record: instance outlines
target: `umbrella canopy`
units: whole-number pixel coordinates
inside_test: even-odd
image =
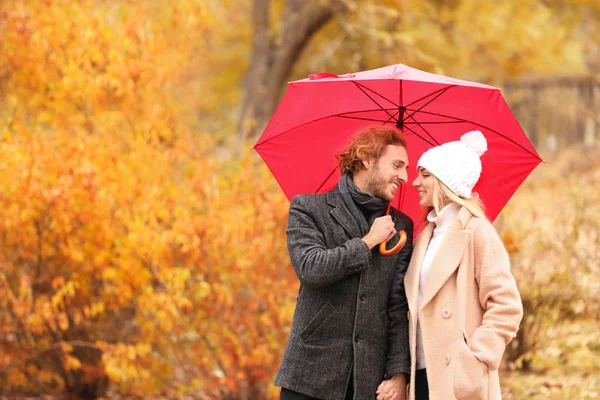
[[[459,140],[460,136],[469,130],[481,130],[488,140],[488,150],[481,158],[483,169],[480,180],[474,190],[479,193],[485,205],[488,217],[493,220],[531,171],[542,161],[512,113],[498,88],[425,72],[400,64],[341,76],[325,73],[312,75],[306,79],[290,82],[283,98],[263,133],[254,147],[266,163],[289,200],[297,194],[325,192],[335,186],[340,176],[334,155],[343,148],[358,129],[371,125],[392,125],[401,129],[407,138],[410,165],[409,181],[398,190],[392,205],[417,221],[421,215],[417,191],[409,185],[416,176],[416,163],[423,152],[432,147],[449,141]]]

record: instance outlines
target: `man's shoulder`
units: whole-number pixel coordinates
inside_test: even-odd
[[[299,194],[293,197],[291,201],[291,206],[308,207],[313,207],[317,205],[321,205],[327,203],[327,193],[318,193],[316,194]]]

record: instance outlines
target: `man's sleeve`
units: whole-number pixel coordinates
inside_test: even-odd
[[[288,249],[291,261],[297,275],[302,284],[315,287],[326,286],[341,280],[353,274],[366,269],[371,265],[372,258],[371,251],[361,238],[353,238],[339,246],[331,249],[326,248],[323,234],[318,228],[307,204],[304,196],[297,196],[292,199],[288,218],[287,239]]]
[[[390,322],[388,332],[388,354],[385,373],[386,380],[397,373],[410,373],[410,353],[408,335],[408,305],[404,285],[404,277],[407,270],[412,252],[414,223],[407,217],[408,222],[405,230],[407,234],[407,240],[398,257],[398,261],[390,291],[388,303],[388,317]]]

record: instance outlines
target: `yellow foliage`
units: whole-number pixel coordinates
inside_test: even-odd
[[[248,150],[233,158],[225,148],[211,154],[214,144],[198,127],[206,112],[222,117],[239,98],[239,83],[247,63],[231,61],[244,58],[249,46],[251,2],[94,0],[18,0],[0,3],[0,251],[0,387],[18,390],[75,391],[84,383],[103,396],[109,380],[115,391],[143,396],[199,394],[203,397],[275,398],[276,392],[271,383],[287,337],[294,307],[297,282],[284,245],[288,202],[258,157]],[[548,24],[556,19],[529,0],[521,7],[514,1],[480,5],[489,18],[473,18],[474,0],[462,0],[437,8],[429,2],[382,1],[357,3],[356,12],[344,19],[343,42],[329,40],[340,32],[330,23],[302,68],[336,64],[318,59],[341,42],[338,58],[362,65],[383,64],[382,60],[401,61],[439,72],[459,71],[473,52],[484,46],[486,65],[516,73],[532,65],[547,65],[565,50],[574,56],[564,62],[574,66],[580,48],[571,43],[559,50],[565,32]],[[503,235],[515,256],[538,244],[521,243],[526,226]],[[578,230],[574,244],[582,258],[598,237]],[[487,25],[493,14],[519,21],[503,42],[500,20]],[[549,263],[563,257],[550,251],[539,254]],[[584,204],[590,189],[581,184],[585,192],[571,194]],[[282,12],[284,1],[273,4],[274,15]],[[571,216],[561,211],[560,220],[572,225]],[[544,232],[553,232],[549,222],[543,221]],[[532,39],[521,47],[518,39],[525,36]],[[375,17],[375,26],[363,22]]]
[[[81,368],[81,363],[78,358],[72,356],[66,355],[68,356],[65,356],[64,366],[67,371],[69,371],[76,370]]]
[[[76,390],[83,382],[92,383],[99,396],[106,392],[106,377],[119,392],[139,394],[194,391],[217,395],[225,388],[233,393],[253,388],[264,394],[272,379],[291,318],[295,286],[284,243],[287,202],[255,154],[248,152],[236,160],[207,155],[211,145],[204,135],[190,130],[190,115],[198,104],[181,95],[187,76],[205,52],[202,37],[212,21],[205,1],[149,2],[78,0],[30,0],[0,4],[0,24],[6,33],[0,42],[0,248],[0,335],[5,339],[0,346],[0,386],[25,390],[38,389],[41,382],[47,390]]]
[[[600,285],[600,213],[597,188],[600,183],[598,148],[586,148],[575,147],[561,150],[559,154],[552,155],[532,173],[525,185],[520,188],[497,223],[512,259],[512,270],[520,288],[525,314],[516,340],[510,345],[508,354],[517,367],[527,369],[536,368],[537,354],[547,344],[547,340],[558,323],[596,317],[600,312],[600,304],[597,300],[597,289]]]
[[[599,25],[599,14],[582,24],[586,1],[547,1],[537,0],[503,1],[458,0],[450,1],[389,0],[348,1],[352,6],[348,14],[330,24],[321,32],[316,35],[296,69],[295,78],[300,79],[318,70],[342,73],[378,67],[400,62],[426,71],[479,81],[484,81],[498,85],[505,80],[525,74],[575,74],[586,72],[585,58],[598,44],[591,28]],[[578,36],[578,32],[584,25],[590,27],[584,41]],[[593,1],[587,1],[587,8],[599,8]]]

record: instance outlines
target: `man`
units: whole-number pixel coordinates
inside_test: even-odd
[[[408,335],[407,304],[403,283],[412,250],[413,223],[408,216],[394,209],[385,217],[385,210],[397,190],[407,179],[408,160],[405,139],[399,130],[389,127],[370,127],[356,133],[346,148],[337,157],[342,175],[336,187],[327,193],[295,196],[290,206],[287,234],[288,248],[292,264],[301,283],[291,331],[275,384],[282,387],[280,399],[364,400],[376,398],[394,400],[405,398],[406,376],[410,370]],[[379,244],[390,238],[387,248],[394,246],[399,240],[398,230],[406,230],[407,240],[402,250],[394,255],[385,257],[379,253]]]

